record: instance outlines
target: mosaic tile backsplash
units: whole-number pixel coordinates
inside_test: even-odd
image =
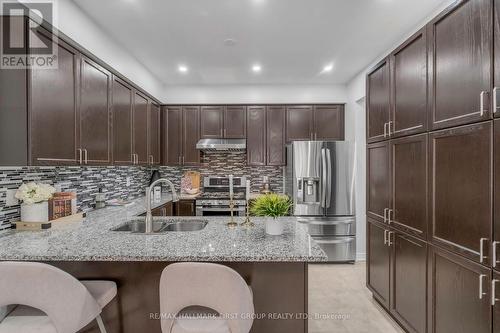
[[[0,167],[0,230],[9,228],[11,222],[19,219],[19,205],[13,206],[6,206],[7,189],[16,189],[24,182],[37,181],[60,186],[62,191],[76,191],[78,195],[78,207],[83,210],[92,209],[95,195],[101,187],[107,195],[107,199],[117,198],[130,199],[143,195],[151,174],[151,167],[115,166],[109,167],[14,167],[10,168]],[[273,190],[277,192],[282,192],[283,188],[282,168],[265,166],[259,167],[250,167],[246,165],[246,153],[241,152],[233,153],[210,153],[202,154],[202,164],[198,167],[158,167],[161,175],[173,181],[178,191],[180,187],[180,180],[185,171],[199,171],[203,176],[207,175],[226,176],[230,174],[237,176],[247,176],[252,185],[252,192],[258,192],[262,184],[262,176],[268,176]],[[131,186],[126,186],[128,177]]]

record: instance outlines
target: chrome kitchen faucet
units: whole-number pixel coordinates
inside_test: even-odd
[[[170,186],[172,194],[172,202],[176,202],[178,199],[173,183],[169,180],[165,178],[160,178],[153,182],[146,190],[146,201],[147,209],[145,221],[145,234],[153,233],[153,221],[151,203],[151,194],[155,186],[160,183],[164,183]]]

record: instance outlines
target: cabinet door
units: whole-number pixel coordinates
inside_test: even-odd
[[[492,328],[492,311],[490,295],[491,276],[491,270],[433,246],[430,257],[429,270],[430,274],[429,279],[431,286],[430,296],[431,318],[430,333],[448,332],[459,333],[490,333]],[[483,294],[479,298],[479,287],[482,282]]]
[[[113,143],[113,159],[116,164],[133,164],[132,128],[133,92],[131,87],[126,83],[118,78],[114,77],[113,84],[113,97],[112,95],[113,104],[112,108],[113,114],[113,132],[114,136]]]
[[[224,138],[239,138],[243,139],[246,138],[246,106],[226,106],[224,114]]]
[[[202,106],[201,109],[200,119],[201,123],[201,138],[224,138],[223,128],[224,129],[224,106]]]
[[[84,151],[84,160],[85,164],[112,164],[111,121],[111,117],[110,113],[111,105],[110,95],[112,82],[112,74],[89,59],[83,57],[81,62],[80,107],[79,128],[80,126],[80,146]]]
[[[314,140],[344,140],[344,105],[323,105],[321,106],[314,106]]]
[[[286,110],[284,106],[268,106],[266,111],[267,123],[267,165],[282,166],[286,164],[285,157],[285,128]]]
[[[182,140],[183,136],[182,131],[183,126],[182,117],[182,107],[178,106],[169,106],[163,108],[163,148],[163,163],[169,166],[182,164]]]
[[[181,200],[176,203],[176,216],[195,216],[195,201],[193,200]]]
[[[73,165],[80,162],[79,155],[76,151],[79,147],[77,127],[78,116],[77,111],[77,85],[79,73],[79,55],[77,51],[59,39],[56,44],[50,33],[41,28],[34,32],[37,38],[48,44],[52,42],[54,48],[58,48],[58,67],[54,69],[32,69],[30,79],[30,122],[31,164],[36,165],[53,164],[66,165]]]
[[[492,93],[493,99],[493,109],[494,117],[500,117],[500,0],[494,0],[494,56],[494,73],[493,77],[494,81],[494,89]]]
[[[134,98],[133,125],[133,129],[134,137],[133,135],[134,152],[137,156],[137,164],[148,164],[148,99],[140,93],[136,92],[135,91]]]
[[[313,106],[288,106],[286,114],[286,142],[305,140],[314,140],[313,115]]]
[[[381,142],[368,145],[367,150],[367,215],[376,220],[382,222],[386,222],[387,211],[391,206],[391,194],[390,151],[389,142]]]
[[[200,164],[200,151],[195,147],[200,138],[200,128],[199,124],[200,120],[200,108],[196,106],[188,107],[183,107],[183,125],[182,136],[183,154],[182,159],[183,165],[188,165],[195,166]]]
[[[492,0],[462,0],[455,3],[429,23],[430,42],[429,59],[431,87],[431,123],[432,129],[436,129],[474,122],[490,118],[488,95],[490,86],[492,66],[491,56],[492,52],[491,42],[493,30],[491,24]]]
[[[427,133],[418,135],[402,138],[391,141],[392,176],[392,210],[390,216],[390,220],[394,227],[421,238],[425,238],[427,234],[428,198],[428,146]]]
[[[247,135],[247,165],[266,165],[266,106],[248,106],[247,111],[247,124],[248,128]]]
[[[496,271],[493,271],[493,276],[492,287],[494,283],[495,288],[494,293],[492,296],[493,312],[493,333],[500,333],[500,273]]]
[[[424,27],[396,50],[391,55],[393,69],[392,73],[393,83],[392,87],[393,105],[391,116],[391,135],[400,136],[425,132],[427,128],[427,54],[426,30]]]
[[[432,180],[432,199],[431,240],[435,243],[462,254],[473,260],[480,262],[480,249],[481,239],[485,239],[484,244],[484,255],[488,257],[483,259],[484,264],[489,264],[489,257],[488,250],[491,238],[492,209],[492,122],[478,124],[465,126],[437,132],[430,134],[430,148]]]
[[[388,131],[387,126],[389,122],[390,112],[390,71],[389,60],[387,57],[375,67],[367,76],[367,94],[366,112],[367,124],[367,141],[371,142],[383,140],[387,137]]]
[[[149,129],[148,134],[149,132],[149,153],[150,163],[155,165],[160,164],[160,130],[161,126],[160,115],[160,106],[154,103],[151,103],[150,106]]]
[[[367,286],[372,292],[374,297],[387,308],[389,308],[390,296],[390,248],[386,243],[388,232],[383,226],[368,219],[367,228]]]
[[[495,252],[494,261],[492,259],[492,266],[500,272],[500,199],[499,201],[500,195],[500,119],[494,121],[494,140],[493,144],[494,148],[494,211],[493,219],[494,217],[493,230],[494,234],[493,239],[494,243],[492,248]]]
[[[401,233],[391,233],[392,259],[392,267],[391,304],[391,312],[398,320],[408,332],[417,333],[423,333],[427,332],[427,309],[426,305],[427,283],[427,244],[421,241]]]

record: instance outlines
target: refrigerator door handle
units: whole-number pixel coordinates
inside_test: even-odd
[[[332,180],[332,172],[331,155],[331,151],[327,147],[326,152],[327,162],[327,166],[326,185],[327,185],[326,192],[326,208],[330,208],[331,203],[332,187],[331,188]]]
[[[325,208],[326,206],[326,199],[327,191],[326,193],[327,188],[326,181],[327,164],[326,155],[326,149],[322,147],[321,152],[322,165],[321,182],[322,182],[321,187],[321,207]]]

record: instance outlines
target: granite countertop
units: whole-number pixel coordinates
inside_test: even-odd
[[[75,225],[41,231],[20,231],[10,230],[0,233],[0,260],[53,261],[200,261],[223,262],[322,262],[327,260],[325,253],[308,234],[306,226],[297,222],[294,217],[283,218],[285,225],[284,236],[270,236],[265,234],[263,218],[251,218],[256,227],[248,229],[237,227],[233,229],[225,226],[230,217],[159,217],[154,220],[191,219],[204,219],[209,222],[203,230],[190,232],[168,232],[160,234],[149,235],[110,231],[110,229],[132,220],[138,219],[137,215],[145,212],[145,198],[138,198],[125,207],[109,207],[88,213],[84,221]],[[170,195],[164,195],[161,201],[153,203],[153,208],[160,206],[171,200]],[[244,218],[236,217],[236,222],[241,223]]]

